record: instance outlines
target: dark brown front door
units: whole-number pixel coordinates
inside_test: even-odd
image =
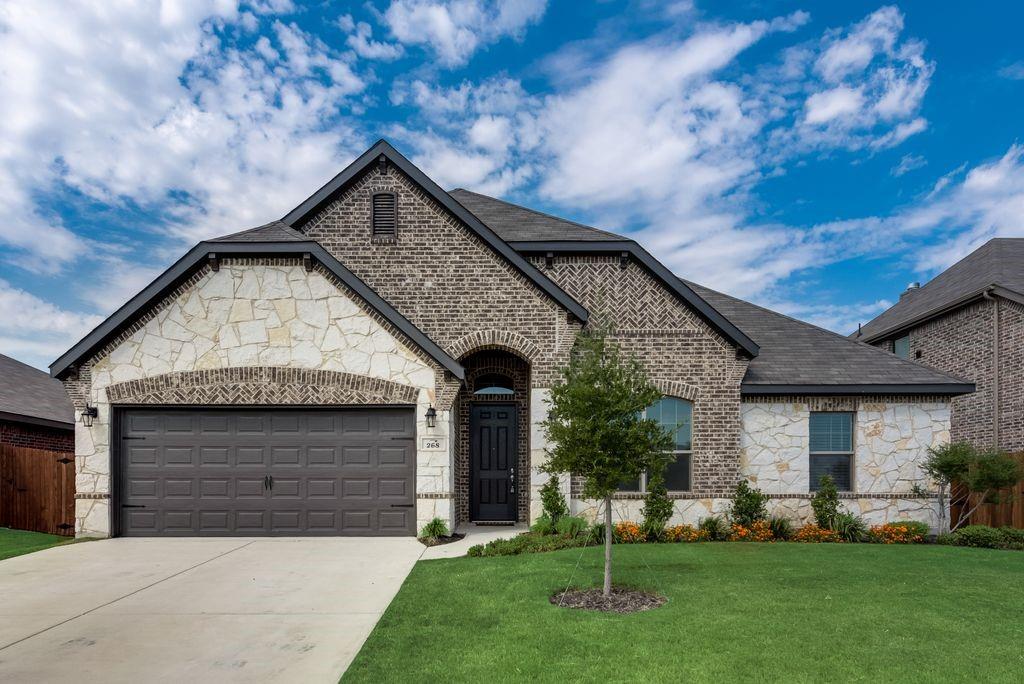
[[[470,415],[470,447],[471,481],[470,514],[472,521],[516,521],[515,471],[517,456],[517,421],[515,405],[472,405]]]
[[[415,535],[415,417],[413,408],[183,408],[125,409],[120,416],[121,485],[118,492],[121,536],[356,536]]]

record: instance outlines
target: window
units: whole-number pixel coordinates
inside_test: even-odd
[[[811,412],[810,417],[810,491],[819,490],[820,478],[824,475],[831,475],[839,491],[851,491],[853,455],[853,413],[843,412]]]
[[[674,444],[671,452],[675,458],[666,466],[664,475],[666,487],[669,491],[687,491],[691,490],[690,471],[692,448],[692,402],[672,397],[664,397],[645,411],[646,417],[656,421],[674,436]],[[637,480],[622,483],[618,491],[635,492],[646,492],[647,473]]]
[[[372,214],[371,218],[372,228],[372,238],[395,238],[397,234],[397,199],[395,194],[390,192],[375,193],[372,198]]]
[[[896,356],[905,359],[910,359],[910,339],[909,335],[906,335],[893,341],[893,349]]]
[[[492,395],[510,395],[514,394],[514,387],[512,379],[510,377],[496,373],[487,373],[478,377],[474,383],[474,394],[477,395],[487,394]]]

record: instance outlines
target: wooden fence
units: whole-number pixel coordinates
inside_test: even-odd
[[[74,535],[75,491],[75,468],[73,455],[67,453],[0,444],[0,527],[6,527],[69,536]]]
[[[979,506],[970,517],[967,524],[989,525],[995,527],[1007,526],[1024,529],[1024,482],[1020,482],[1008,495],[1003,491],[1003,502],[996,504],[990,503]],[[965,502],[951,506],[950,519],[955,524],[961,514],[972,508],[977,501],[977,495],[973,495],[969,504]]]

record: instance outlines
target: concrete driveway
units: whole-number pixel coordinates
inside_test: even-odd
[[[64,546],[0,562],[0,681],[107,682],[223,682],[228,681],[337,682],[425,548],[413,538],[223,539],[115,539]]]

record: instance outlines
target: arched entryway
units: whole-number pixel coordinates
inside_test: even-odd
[[[514,353],[501,349],[484,349],[467,354],[460,361],[466,370],[466,378],[457,401],[457,432],[459,439],[456,457],[456,517],[459,522],[514,522],[527,520],[529,513],[529,405],[530,367],[527,361]]]

